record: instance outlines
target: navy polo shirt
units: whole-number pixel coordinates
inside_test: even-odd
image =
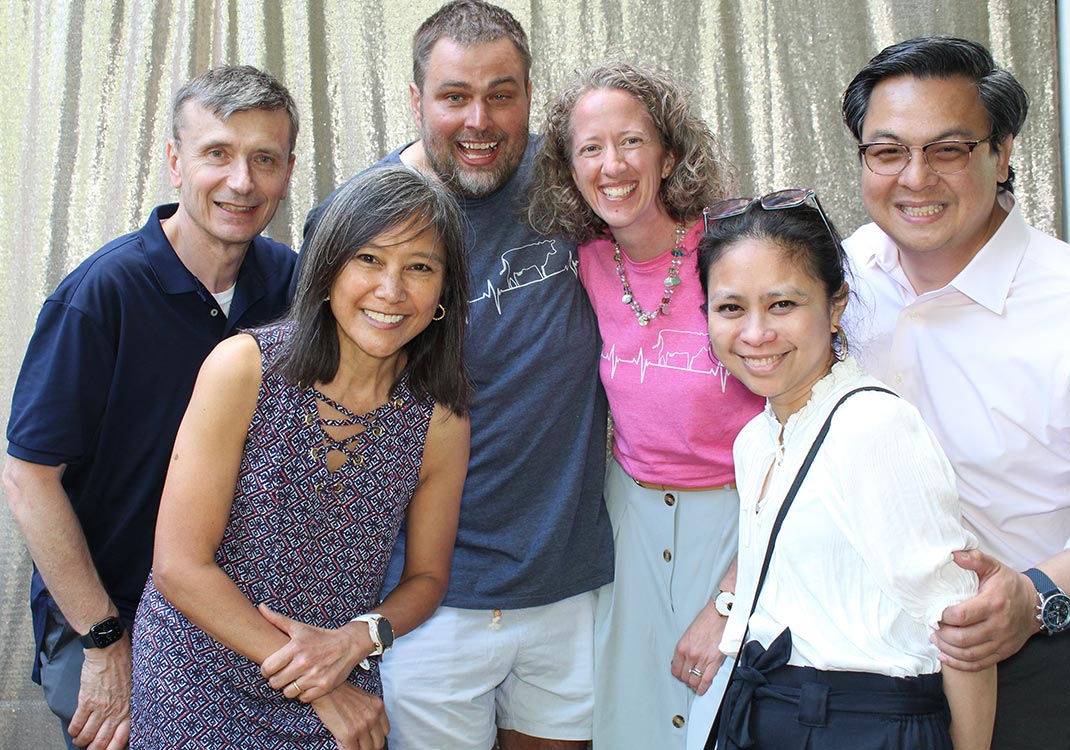
[[[178,204],[157,207],[140,230],[109,242],[66,277],[43,305],[15,387],[7,433],[9,454],[25,461],[52,466],[67,464],[62,480],[82,527],[102,583],[123,616],[132,620],[151,565],[157,511],[175,437],[202,362],[222,339],[238,331],[277,319],[288,311],[288,284],[297,256],[286,246],[263,237],[253,239],[239,272],[228,318],[205,287],[179,260],[159,223],[174,214]],[[37,570],[30,590],[38,643],[47,599]]]

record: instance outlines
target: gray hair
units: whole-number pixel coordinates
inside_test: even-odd
[[[294,153],[299,127],[299,120],[296,105],[287,89],[271,74],[248,65],[240,66],[223,66],[212,69],[193,79],[180,88],[174,99],[172,110],[172,137],[177,144],[181,139],[180,134],[184,124],[182,115],[185,105],[189,102],[199,103],[221,120],[226,122],[234,113],[252,110],[285,111],[290,121],[290,152]]]
[[[526,85],[530,77],[531,59],[527,36],[519,22],[506,9],[478,0],[454,0],[443,6],[423,22],[413,37],[413,78],[418,88],[422,91],[429,58],[433,47],[440,39],[447,38],[467,47],[496,41],[504,38],[512,42],[521,59]]]

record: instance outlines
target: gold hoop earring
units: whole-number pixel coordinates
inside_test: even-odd
[[[849,354],[849,343],[844,331],[839,325],[836,325],[832,337],[831,347],[834,355],[838,361],[842,361],[846,359]]]
[[[443,305],[439,304],[437,314],[431,318],[434,321],[439,321],[443,320],[446,316],[446,310]]]

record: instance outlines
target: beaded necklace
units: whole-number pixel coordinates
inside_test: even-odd
[[[614,258],[616,265],[616,270],[624,292],[621,301],[632,309],[640,326],[645,326],[658,315],[668,314],[668,307],[671,301],[676,286],[680,284],[679,268],[685,255],[683,244],[687,231],[685,227],[679,225],[675,230],[675,244],[671,251],[672,259],[669,266],[668,275],[664,281],[664,291],[659,305],[656,309],[649,311],[644,311],[636,300],[626,276],[625,268],[622,260],[619,242],[614,241]]]

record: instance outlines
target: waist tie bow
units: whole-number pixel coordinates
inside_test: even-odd
[[[722,711],[722,721],[717,746],[718,750],[744,750],[753,746],[754,742],[750,729],[752,700],[756,692],[768,683],[765,674],[786,665],[791,655],[792,645],[790,630],[786,628],[771,644],[768,649],[764,649],[758,641],[750,641],[743,645],[739,660],[725,694]]]

